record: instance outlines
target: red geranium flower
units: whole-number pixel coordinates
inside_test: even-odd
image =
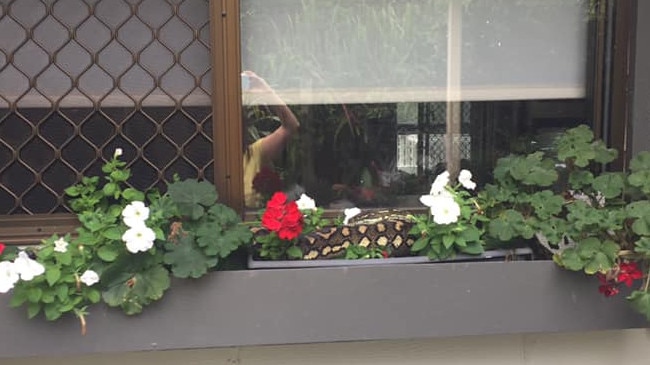
[[[5,244],[1,243],[0,244],[0,255],[2,254],[6,247]]]
[[[281,192],[276,192],[267,203],[267,207],[262,217],[262,225],[267,229],[273,232],[276,232],[279,238],[285,240],[292,240],[299,236],[302,231],[303,225],[303,216],[294,201],[287,202],[287,196]]]
[[[599,292],[603,294],[607,297],[610,297],[615,295],[619,293],[619,289],[613,284],[608,284],[606,285],[600,285],[599,288]]]
[[[599,288],[598,287],[599,292],[607,297],[613,296],[619,293],[619,290],[616,283],[613,282],[608,279],[608,276],[602,273],[597,273],[596,275],[600,283]]]
[[[619,272],[615,280],[620,283],[624,283],[626,286],[631,287],[634,280],[641,279],[643,276],[642,272],[638,269],[637,265],[634,261],[629,263],[623,263],[619,265]]]

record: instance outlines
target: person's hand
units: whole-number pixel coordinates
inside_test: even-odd
[[[242,72],[242,75],[246,75],[249,79],[249,85],[248,92],[272,92],[272,89],[265,80],[252,71],[248,70]]]

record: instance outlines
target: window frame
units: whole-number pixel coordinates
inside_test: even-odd
[[[631,95],[633,77],[634,41],[633,37],[636,29],[636,14],[637,0],[595,0],[593,11],[595,15],[591,21],[588,42],[593,43],[593,52],[588,53],[589,61],[594,65],[588,65],[587,86],[587,97],[593,101],[591,105],[595,135],[620,151],[618,160],[611,164],[612,169],[624,169],[629,160],[628,149],[631,142],[627,135],[631,121]],[[253,214],[246,214],[243,202],[243,176],[241,165],[243,154],[241,146],[242,140],[241,115],[242,105],[239,75],[241,71],[241,53],[240,0],[212,0],[211,18],[215,26],[214,30],[223,30],[213,40],[213,68],[215,77],[213,97],[213,115],[215,126],[215,167],[215,184],[219,190],[221,199],[247,218],[253,218]],[[447,102],[452,105],[456,102]]]

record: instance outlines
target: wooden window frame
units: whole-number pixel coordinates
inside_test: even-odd
[[[621,152],[618,160],[612,164],[612,168],[624,169],[629,158],[628,153],[630,142],[627,135],[631,121],[631,112],[634,48],[634,41],[637,0],[596,0],[591,35],[589,41],[595,43],[592,58],[593,66],[588,77],[588,95],[593,101],[594,130],[597,137],[602,138]],[[240,0],[213,0],[211,14],[214,26],[213,35],[213,63],[215,79],[213,97],[213,116],[215,123],[215,183],[224,202],[243,214],[243,175],[241,165],[243,159],[241,117],[242,104],[239,75],[241,71],[240,35]],[[611,46],[607,47],[608,37],[611,37]],[[611,87],[604,87],[607,81]]]

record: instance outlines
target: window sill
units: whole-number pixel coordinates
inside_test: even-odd
[[[41,319],[28,320],[23,309],[8,309],[9,295],[0,295],[0,357],[47,356],[107,352],[119,352],[279,344],[421,338],[536,332],[569,332],[646,327],[647,322],[633,311],[623,297],[605,298],[599,294],[594,279],[561,270],[549,261],[521,261],[508,263],[492,262],[373,266],[217,272],[197,281],[175,282],[161,301],[147,308],[141,316],[127,317],[117,310],[99,306],[92,308],[88,321],[88,335],[81,336],[77,321],[72,317],[52,324]]]

